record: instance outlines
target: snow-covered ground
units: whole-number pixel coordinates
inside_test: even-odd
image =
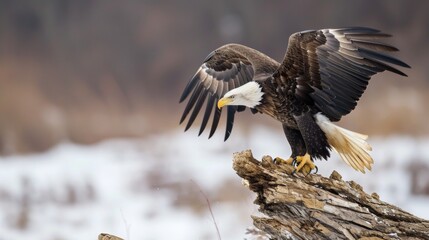
[[[172,239],[217,239],[216,232],[204,194],[209,199],[222,239],[244,239],[246,228],[251,226],[250,214],[258,214],[253,202],[254,196],[241,185],[241,181],[231,168],[232,153],[251,148],[256,159],[268,154],[274,156],[289,156],[290,150],[283,133],[262,127],[257,127],[250,134],[241,134],[236,130],[229,141],[224,143],[221,134],[213,139],[197,138],[197,133],[179,131],[148,137],[144,139],[111,140],[90,146],[63,143],[44,153],[0,158],[0,240],[29,239],[96,239],[99,233],[106,232],[131,240]],[[369,139],[374,149],[372,155],[376,161],[373,170],[365,174],[356,172],[339,160],[335,154],[329,161],[317,162],[320,174],[327,176],[335,169],[347,180],[353,180],[361,184],[367,192],[378,192],[382,200],[392,203],[422,218],[429,218],[429,178],[427,172],[429,168],[429,138],[416,139],[405,137],[392,137],[387,139],[375,138]]]

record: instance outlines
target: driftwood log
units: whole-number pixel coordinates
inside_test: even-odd
[[[276,165],[269,156],[263,157],[262,162],[254,159],[250,150],[235,153],[233,159],[233,168],[249,188],[257,194],[255,202],[259,207],[259,211],[265,215],[264,217],[258,216],[252,216],[255,227],[269,235],[271,239],[429,239],[429,221],[414,216],[394,206],[380,200],[376,193],[370,194],[365,193],[360,185],[352,181],[343,181],[341,176],[335,170],[328,179],[317,174],[312,174],[305,176],[300,173],[292,174],[293,167],[288,165]]]

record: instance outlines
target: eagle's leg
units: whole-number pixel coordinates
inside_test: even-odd
[[[305,143],[299,130],[288,127],[286,124],[283,124],[283,129],[289,143],[291,147],[292,152],[291,156],[287,159],[285,160],[279,157],[274,158],[274,163],[279,164],[286,164],[295,166],[297,162],[297,156],[301,156],[305,154],[306,150]]]
[[[329,150],[330,146],[327,140],[326,136],[320,127],[318,126],[310,112],[306,112],[298,116],[294,116],[298,126],[299,131],[305,144],[306,150],[305,154],[301,154],[297,157],[297,161],[298,165],[295,171],[297,172],[310,173],[315,168],[317,172],[317,168],[312,160],[315,158],[328,158],[330,155]]]

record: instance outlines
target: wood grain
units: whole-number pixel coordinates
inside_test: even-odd
[[[335,171],[327,178],[317,174],[312,174],[305,176],[300,173],[292,175],[293,167],[288,165],[278,165],[274,164],[271,157],[266,156],[260,161],[253,158],[251,151],[247,150],[239,153],[235,153],[233,157],[233,168],[243,180],[246,186],[257,194],[255,204],[259,205],[259,211],[266,216],[252,216],[255,227],[267,233],[271,239],[429,239],[429,221],[417,217],[379,199],[376,193],[371,194],[365,193],[360,185],[352,181],[343,181],[341,175]],[[374,179],[375,182],[383,179]]]

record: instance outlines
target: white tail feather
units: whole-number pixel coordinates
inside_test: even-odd
[[[365,141],[369,136],[351,131],[335,125],[325,116],[320,113],[315,114],[316,122],[325,134],[327,138],[328,142],[335,150],[339,154],[343,161],[356,170],[360,171],[365,173],[365,168],[370,170],[373,163],[373,159],[368,152],[372,150],[371,146]]]

